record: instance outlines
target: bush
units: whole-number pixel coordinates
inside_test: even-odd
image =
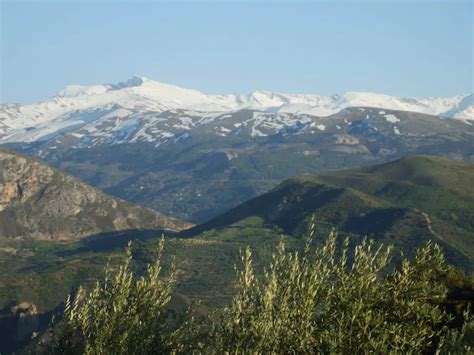
[[[422,353],[429,352],[454,353],[467,353],[472,350],[465,343],[466,335],[474,328],[472,318],[460,329],[448,329],[451,318],[440,305],[446,300],[446,273],[449,268],[439,247],[430,243],[418,251],[413,261],[403,260],[399,268],[393,270],[389,265],[392,248],[376,247],[373,241],[365,240],[351,251],[348,238],[338,247],[336,232],[332,232],[322,247],[313,248],[314,222],[303,252],[286,252],[284,242],[280,243],[268,268],[260,278],[256,276],[249,247],[242,254],[242,269],[238,272],[237,293],[228,307],[218,311],[206,320],[197,322],[189,315],[179,320],[173,317],[167,307],[170,300],[174,278],[174,268],[166,278],[161,278],[161,257],[163,250],[163,239],[160,244],[156,262],[148,267],[146,275],[137,279],[130,269],[131,249],[129,244],[125,264],[116,272],[107,270],[105,280],[88,292],[81,289],[76,297],[68,300],[60,331],[51,343],[53,352],[99,354],[199,352],[204,353]]]
[[[206,352],[259,353],[369,353],[407,353],[433,351],[437,348],[469,350],[462,345],[464,333],[447,329],[450,318],[438,305],[445,299],[447,290],[440,276],[448,270],[440,247],[429,243],[417,253],[414,261],[404,260],[400,268],[390,273],[386,272],[392,248],[374,247],[374,242],[366,240],[353,251],[353,261],[349,263],[349,243],[346,239],[342,247],[342,252],[338,253],[336,233],[332,232],[324,246],[311,252],[311,237],[304,252],[285,253],[285,245],[281,243],[262,281],[256,279],[249,247],[242,254],[243,269],[239,273],[238,286],[239,290],[231,305],[222,312],[219,320],[214,324]]]
[[[179,348],[176,341],[180,336],[180,328],[185,322],[180,323],[167,308],[171,296],[175,273],[173,267],[166,278],[161,277],[162,267],[161,262],[163,251],[163,238],[159,245],[155,264],[148,265],[145,275],[137,278],[131,269],[132,255],[130,242],[126,250],[126,258],[124,264],[115,272],[107,266],[103,282],[97,282],[89,293],[81,287],[74,298],[69,297],[66,303],[63,320],[56,331],[50,347],[56,353],[100,354],[116,354],[168,352]]]

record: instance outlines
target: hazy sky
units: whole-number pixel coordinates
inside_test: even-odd
[[[334,94],[349,91],[370,91],[402,96],[449,96],[473,92],[473,1],[347,1],[307,2],[281,1],[272,3],[257,1],[122,2],[98,1],[37,1],[31,2],[1,0],[1,102],[34,102],[52,96],[68,84],[92,84],[125,81],[134,74],[210,93],[245,93],[255,90],[268,90],[292,93]]]

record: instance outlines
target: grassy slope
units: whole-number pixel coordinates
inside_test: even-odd
[[[408,254],[431,238],[443,246],[450,261],[468,270],[472,270],[474,257],[474,190],[474,165],[435,157],[419,156],[399,160],[385,164],[363,169],[340,171],[318,175],[307,175],[287,180],[268,193],[247,202],[210,221],[191,230],[188,234],[195,235],[207,230],[221,229],[252,216],[259,216],[267,227],[295,236],[301,235],[305,229],[309,216],[314,213],[320,225],[335,225],[341,232],[356,236],[367,235],[382,242],[394,244]]]

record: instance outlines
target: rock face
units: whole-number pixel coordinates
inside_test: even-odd
[[[62,239],[67,240],[96,235],[101,233],[135,229],[149,229],[179,231],[189,228],[191,224],[167,217],[153,210],[133,205],[109,196],[90,186],[70,176],[33,159],[5,150],[0,150],[0,236],[7,237],[29,237],[45,239]]]

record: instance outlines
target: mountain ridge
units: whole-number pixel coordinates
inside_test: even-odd
[[[146,206],[180,219],[201,223],[245,201],[267,191],[283,180],[295,175],[379,163],[414,154],[432,154],[474,162],[474,125],[467,119],[444,119],[440,116],[381,108],[365,107],[337,108],[337,113],[325,117],[300,112],[301,107],[318,103],[331,110],[331,104],[345,101],[342,96],[318,97],[301,95],[291,102],[292,97],[265,91],[255,92],[249,95],[215,96],[156,82],[140,76],[123,83],[69,88],[58,96],[37,106],[6,107],[0,114],[0,145],[43,160],[114,196]],[[347,93],[349,99],[358,104],[376,104],[375,99],[383,100],[383,105],[413,104],[408,98],[402,102],[385,95],[366,95],[363,101],[357,93]],[[469,110],[472,105],[470,99],[458,97],[450,105]],[[199,105],[210,105],[220,110],[239,109],[219,112],[197,111]],[[283,102],[292,112],[282,112],[279,108]],[[8,122],[15,122],[21,128],[6,127]]]
[[[436,116],[376,109],[356,108],[325,118],[277,113],[265,113],[246,110],[222,115],[215,119],[190,116],[180,112],[151,115],[141,119],[132,115],[122,120],[108,114],[101,118],[73,131],[51,136],[48,141],[25,143],[9,147],[30,156],[37,157],[114,196],[149,207],[174,217],[196,223],[201,223],[245,201],[269,190],[285,179],[298,175],[381,163],[410,155],[427,154],[474,162],[474,125],[467,125],[458,120],[440,119]]]
[[[348,169],[316,174],[308,174],[288,179],[270,191],[246,202],[202,224],[182,233],[186,236],[195,236],[210,233],[223,233],[230,228],[238,229],[253,220],[259,219],[258,226],[296,237],[304,235],[311,215],[315,215],[318,228],[335,226],[342,233],[358,238],[366,236],[387,244],[394,244],[404,252],[409,253],[412,247],[421,245],[429,240],[433,240],[443,246],[451,262],[472,270],[474,265],[474,188],[471,182],[474,177],[474,164],[455,161],[438,157],[423,155],[399,159],[391,162],[358,169]]]
[[[0,143],[25,141],[24,134],[43,125],[50,125],[50,133],[70,128],[98,118],[105,113],[120,109],[116,114],[119,119],[134,113],[139,120],[148,114],[154,114],[177,110],[184,110],[186,115],[195,115],[203,118],[221,116],[225,113],[231,113],[244,109],[272,113],[288,114],[302,116],[306,115],[324,117],[332,115],[352,107],[367,107],[429,114],[447,118],[454,118],[469,124],[474,118],[474,94],[450,97],[404,98],[375,93],[353,92],[330,96],[306,94],[288,94],[265,91],[255,91],[249,94],[208,95],[197,90],[187,89],[136,76],[127,81],[115,84],[107,84],[86,86],[80,85],[70,85],[48,100],[34,104],[19,105],[15,104],[0,104]],[[37,140],[29,137],[29,141]]]

